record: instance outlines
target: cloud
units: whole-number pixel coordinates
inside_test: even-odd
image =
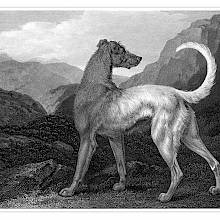
[[[204,19],[204,18],[208,19],[212,17],[215,14],[219,14],[219,11],[213,11],[215,10],[209,11],[205,10],[201,11],[197,10],[174,10],[170,11],[166,11],[167,13],[171,15],[176,14],[178,14],[187,15],[182,19],[189,22],[192,22],[199,19]]]
[[[86,11],[78,16],[61,22],[29,22],[22,25],[15,30],[0,32],[0,47],[2,51],[7,53],[15,59],[25,61],[37,57],[47,59],[59,59],[63,61],[80,67],[84,67],[92,53],[96,50],[96,45],[99,39],[104,38],[120,41],[126,46],[128,50],[142,56],[143,60],[141,65],[135,69],[127,70],[117,70],[121,74],[126,74],[130,75],[141,71],[146,64],[157,60],[158,56],[166,41],[174,36],[184,28],[186,28],[189,24],[185,19],[187,15],[180,13],[176,13],[170,14],[166,12],[130,11],[104,11]]]

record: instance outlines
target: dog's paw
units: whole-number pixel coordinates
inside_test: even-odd
[[[113,190],[117,191],[121,191],[125,190],[125,184],[121,182],[117,183],[115,183],[113,187]]]
[[[59,194],[60,196],[65,197],[70,197],[74,195],[74,191],[70,188],[65,188],[63,189],[59,192]]]
[[[215,195],[220,194],[220,188],[218,188],[215,186],[211,186],[209,190],[209,192],[213,195]]]
[[[166,193],[162,193],[158,196],[158,200],[161,202],[166,202],[170,201],[171,197],[171,196]]]

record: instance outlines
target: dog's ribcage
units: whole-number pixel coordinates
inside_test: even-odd
[[[130,127],[138,120],[148,117],[152,117],[152,129],[154,130],[153,134],[157,135],[156,133],[160,131],[161,128],[166,128],[168,125],[173,132],[179,132],[182,128],[185,122],[187,115],[187,110],[185,106],[182,98],[176,93],[174,88],[165,86],[151,85],[145,85],[143,86],[131,87],[131,88],[124,90],[122,95],[112,102],[108,112],[110,120],[109,124],[112,128],[116,128],[125,129]]]

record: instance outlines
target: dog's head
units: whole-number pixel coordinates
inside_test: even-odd
[[[142,59],[142,57],[136,55],[131,53],[125,49],[125,47],[118,42],[114,41],[108,41],[105,39],[101,40],[100,40],[97,46],[97,47],[102,48],[102,47],[109,50],[110,55],[113,68],[114,67],[121,67],[129,69],[138,65]]]

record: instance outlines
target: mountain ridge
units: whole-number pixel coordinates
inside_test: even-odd
[[[173,86],[179,89],[190,89],[189,83],[190,79],[202,69],[207,65],[203,57],[196,51],[191,49],[183,50],[176,54],[176,48],[183,43],[191,41],[200,43],[204,44],[209,47],[214,57],[219,47],[220,39],[220,26],[220,14],[214,16],[210,19],[202,19],[192,22],[189,27],[183,30],[179,33],[173,38],[168,40],[163,48],[157,61],[153,63],[146,65],[143,72],[137,74],[132,76],[126,81],[120,84],[120,87],[124,88],[128,88],[134,86],[148,84],[153,84]]]

